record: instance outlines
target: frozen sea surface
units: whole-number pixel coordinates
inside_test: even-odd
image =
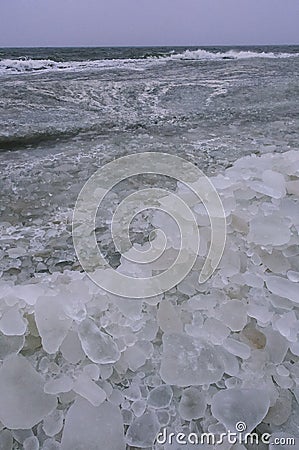
[[[156,435],[165,427],[168,433],[224,433],[244,421],[248,431],[299,438],[298,425],[299,376],[298,315],[299,291],[299,170],[297,98],[298,47],[214,49],[70,49],[0,50],[0,139],[1,195],[0,244],[0,449],[68,449],[113,450],[132,449],[177,450],[178,446],[155,444]],[[185,157],[210,176],[223,201],[227,222],[227,245],[218,269],[206,283],[199,285],[197,281],[210,241],[209,221],[201,204],[192,204],[201,237],[201,246],[197,262],[185,281],[163,295],[145,300],[121,299],[102,291],[81,271],[73,247],[71,231],[72,213],[78,193],[92,173],[104,164],[120,156],[145,151],[158,151]],[[126,267],[113,243],[108,229],[118,202],[141,187],[163,186],[184,198],[189,198],[183,186],[163,177],[143,175],[126,181],[116,187],[97,214],[97,242],[113,267]],[[137,216],[129,232],[133,242],[143,246],[155,225],[165,220],[156,212]],[[173,259],[173,250],[170,246],[161,262],[145,270],[162,271]],[[224,443],[222,449],[240,450],[249,447]]]

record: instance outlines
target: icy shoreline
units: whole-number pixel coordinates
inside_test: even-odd
[[[78,448],[121,450],[127,445],[138,448],[177,449],[173,446],[155,447],[154,442],[159,429],[166,427],[171,432],[207,432],[219,434],[233,428],[238,421],[245,422],[248,431],[286,433],[299,439],[298,426],[299,375],[298,314],[299,292],[299,152],[291,152],[241,158],[221,175],[211,178],[223,201],[228,225],[226,250],[219,267],[210,280],[200,286],[197,281],[209,244],[209,220],[202,205],[193,204],[202,239],[198,261],[192,271],[182,283],[164,295],[143,301],[119,298],[99,290],[83,273],[73,271],[35,276],[30,284],[16,286],[11,282],[0,282],[1,313],[0,322],[0,357],[3,362],[0,371],[0,419],[4,429],[0,433],[0,447],[12,448],[13,438],[27,449],[74,449]],[[180,184],[176,193],[187,201],[189,194]],[[241,449],[246,447],[227,445],[220,449]],[[245,398],[240,402],[240,389]],[[159,266],[152,265],[152,270],[159,270]],[[167,253],[162,263],[169,261]]]

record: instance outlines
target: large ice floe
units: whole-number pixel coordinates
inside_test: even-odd
[[[198,223],[201,239],[198,259],[191,272],[179,285],[162,295],[142,300],[119,298],[101,290],[82,272],[68,270],[62,273],[40,274],[21,285],[8,280],[0,281],[1,314],[0,323],[0,449],[51,450],[120,450],[141,448],[161,450],[192,449],[194,445],[181,446],[174,440],[163,444],[156,441],[157,434],[165,429],[169,433],[212,433],[217,436],[228,431],[236,432],[236,424],[245,423],[248,432],[269,433],[278,438],[297,437],[297,444],[291,448],[299,448],[299,313],[299,152],[246,157],[236,161],[234,165],[211,179],[223,201],[227,222],[227,241],[224,254],[219,266],[211,278],[202,285],[197,282],[210,242],[209,220],[202,205],[194,203],[192,207]],[[225,438],[219,449],[230,450],[280,448],[260,442],[256,448],[245,443],[232,444]],[[177,194],[187,201],[188,195],[184,186],[178,183]],[[156,261],[151,269],[156,272],[167,265],[167,253],[161,267]],[[154,212],[151,220],[158,222]]]

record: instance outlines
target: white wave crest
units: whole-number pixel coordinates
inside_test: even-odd
[[[196,50],[187,50],[182,53],[173,55],[169,59],[190,60],[208,60],[231,59],[240,59],[263,58],[271,58],[277,59],[294,57],[299,56],[299,53],[283,53],[263,52],[253,51],[229,50],[225,52],[212,52],[201,49]]]
[[[28,72],[38,70],[53,70],[62,68],[66,68],[67,63],[60,63],[47,59],[34,60],[32,59],[4,59],[0,61],[0,72],[6,71],[13,72]]]
[[[299,53],[281,53],[234,50],[229,50],[225,52],[213,52],[201,49],[196,50],[187,50],[181,53],[156,57],[152,56],[144,59],[105,59],[97,60],[75,61],[59,62],[48,59],[32,59],[28,58],[10,59],[4,59],[0,60],[0,75],[34,72],[53,71],[75,71],[86,70],[107,69],[111,68],[116,69],[120,69],[125,68],[133,70],[143,70],[154,64],[168,63],[168,61],[183,60],[213,61],[214,60],[234,60],[256,58],[272,58],[276,59],[298,57]]]
[[[140,70],[149,62],[145,59],[144,60],[130,59],[114,59],[78,61],[57,62],[49,59],[2,59],[0,62],[0,74],[10,74],[34,72],[53,71],[76,71],[92,69],[96,69],[123,68],[127,67],[131,69]]]

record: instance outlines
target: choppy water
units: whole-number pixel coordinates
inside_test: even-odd
[[[219,171],[241,156],[252,153],[279,152],[298,148],[298,75],[299,47],[233,48],[135,48],[0,49],[0,121],[1,225],[0,269],[5,277],[12,276],[22,280],[37,272],[77,268],[70,231],[71,213],[77,196],[85,181],[99,166],[119,156],[142,151],[161,151],[182,156],[197,164],[208,174]],[[110,215],[105,211],[99,218],[99,233],[104,247],[110,245],[105,226]],[[129,192],[145,180],[136,180],[120,191]]]

